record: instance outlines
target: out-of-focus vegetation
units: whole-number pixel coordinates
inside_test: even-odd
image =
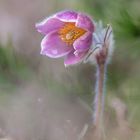
[[[34,24],[46,16],[64,9],[72,9],[88,13],[97,21],[102,20],[105,25],[108,23],[112,24],[114,32],[115,46],[115,51],[111,63],[108,68],[107,75],[106,105],[105,107],[106,121],[108,129],[106,138],[115,139],[123,132],[127,137],[123,139],[140,140],[140,113],[139,109],[140,105],[140,63],[139,59],[140,53],[140,0],[118,0],[114,1],[110,0],[78,0],[74,1],[56,0],[42,0],[40,1],[24,0],[29,6],[23,8],[23,2],[19,2],[18,0],[2,0],[0,3],[0,16],[1,20],[0,29],[0,127],[5,137],[16,139],[16,138],[25,140],[32,139],[45,139],[52,140],[59,139],[74,140],[77,135],[79,135],[85,124],[91,124],[91,118],[93,95],[95,80],[95,67],[89,64],[80,65],[68,68],[64,68],[63,61],[62,59],[58,60],[52,59],[39,55],[41,38],[36,31],[34,27]],[[122,122],[121,128],[118,124],[117,111],[119,106],[127,117]],[[9,34],[11,39],[5,42],[3,40],[8,40]],[[123,128],[123,123],[129,127]],[[122,109],[125,106],[127,113]],[[5,35],[6,31],[8,35],[6,39]],[[111,105],[116,102],[115,106]],[[128,136],[132,133],[131,137]]]
[[[5,45],[7,46],[0,45],[0,84],[1,88],[6,90],[8,89],[12,90],[14,86],[15,88],[19,85],[17,84],[23,83],[21,82],[27,80],[30,78],[29,76],[29,72],[31,77],[31,71],[31,67],[27,62],[27,60],[23,57],[25,56],[19,55],[21,54],[15,52],[13,48],[13,45],[9,42]]]

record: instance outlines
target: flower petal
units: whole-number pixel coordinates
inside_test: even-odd
[[[77,17],[77,12],[73,11],[70,11],[66,10],[68,11],[63,11],[56,14],[56,17],[63,21],[69,22],[68,21],[70,22],[71,20],[71,22],[74,21],[72,22],[76,21]]]
[[[86,55],[87,53],[87,51],[85,52],[78,53],[77,55],[73,54],[75,53],[74,50],[70,52],[67,56],[64,61],[65,66],[73,65],[78,63],[82,61]]]
[[[77,19],[76,26],[81,28],[85,28],[84,29],[89,31],[92,32],[94,31],[94,26],[92,20],[87,16],[85,14],[79,13]]]
[[[46,34],[50,32],[58,29],[62,27],[63,27],[63,26],[65,23],[56,18],[51,17],[47,19],[46,19],[41,22],[36,24],[36,27],[38,31],[44,34]]]
[[[90,32],[86,32],[86,33],[75,41],[73,45],[75,50],[79,51],[80,52],[84,51],[89,49],[92,43],[92,33]]]
[[[69,53],[73,48],[72,46],[67,46],[66,43],[63,42],[59,37],[59,35],[57,31],[55,31],[50,33],[42,40],[41,45],[41,53],[42,55],[46,55],[52,58],[56,58],[61,57]]]

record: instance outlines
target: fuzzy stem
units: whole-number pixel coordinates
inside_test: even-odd
[[[97,75],[96,79],[97,77],[96,89],[96,93],[94,101],[95,105],[94,116],[94,118],[93,123],[95,127],[98,134],[101,135],[101,129],[103,121],[102,119],[104,107],[104,90],[105,78],[105,74],[106,64],[104,63],[99,64],[98,62],[97,67]]]

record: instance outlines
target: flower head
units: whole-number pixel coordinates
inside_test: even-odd
[[[36,27],[38,31],[45,35],[45,36],[41,43],[41,53],[42,55],[46,55],[52,58],[57,58],[61,57],[66,56],[64,62],[65,66],[76,64],[82,61],[87,54],[90,49],[92,42],[92,34],[94,30],[94,25],[92,21],[87,15],[73,11],[62,11],[44,20],[40,23],[36,24]]]

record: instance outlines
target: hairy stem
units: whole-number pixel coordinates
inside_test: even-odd
[[[96,89],[96,93],[94,101],[95,109],[93,113],[94,117],[93,123],[96,129],[96,131],[99,131],[96,133],[100,133],[101,135],[101,132],[103,120],[101,119],[103,119],[102,115],[103,117],[104,103],[104,92],[105,76],[105,70],[106,68],[105,63],[104,63],[99,64],[98,62],[97,67],[97,75],[96,79],[97,77]]]

